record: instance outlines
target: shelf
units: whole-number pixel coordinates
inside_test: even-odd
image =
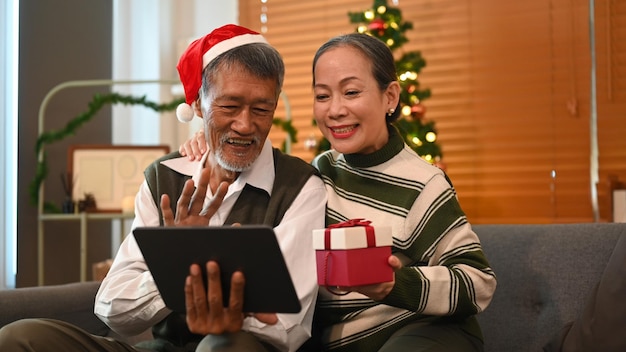
[[[134,218],[134,213],[87,213],[87,212],[68,214],[50,214],[44,213],[44,182],[39,183],[38,198],[38,233],[37,237],[38,245],[38,286],[44,286],[44,227],[43,223],[46,221],[80,221],[80,281],[86,281],[87,277],[87,224],[89,220],[120,220],[120,235],[122,240],[126,234],[124,227],[125,220]],[[45,130],[44,126],[45,120],[45,112],[48,104],[52,97],[64,89],[73,88],[96,87],[101,86],[154,84],[165,85],[178,85],[181,83],[177,80],[84,80],[80,81],[70,81],[64,82],[52,88],[46,95],[40,104],[38,118],[38,135],[41,135]],[[42,147],[38,153],[38,162],[42,162],[44,158],[44,148]]]
[[[120,244],[126,234],[124,220],[133,219],[135,213],[96,213],[80,212],[82,213],[64,214],[39,214],[38,252],[39,274],[39,285],[44,286],[43,278],[44,244],[42,223],[45,221],[78,221],[80,224],[80,281],[83,282],[87,280],[87,222],[90,220],[120,220]]]
[[[89,213],[81,212],[83,213],[63,214],[40,214],[39,219],[44,221],[51,220],[63,221],[74,220],[79,220],[84,218],[88,220],[96,220],[127,219],[131,219],[134,217],[134,213]]]

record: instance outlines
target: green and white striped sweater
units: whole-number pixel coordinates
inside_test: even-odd
[[[377,302],[357,293],[337,297],[321,287],[317,305],[316,323],[321,329],[323,348],[335,351],[377,351],[393,332],[413,321],[452,321],[461,324],[466,331],[482,339],[482,335],[475,316],[489,305],[496,286],[496,278],[483,252],[478,238],[471,228],[458,202],[455,191],[443,171],[425,161],[406,145],[395,129],[390,127],[390,139],[386,146],[371,155],[344,155],[332,150],[317,156],[312,163],[321,173],[328,192],[326,225],[356,218],[363,218],[372,221],[372,225],[391,225],[394,239],[393,251],[405,265],[395,276],[395,287],[383,301]]]

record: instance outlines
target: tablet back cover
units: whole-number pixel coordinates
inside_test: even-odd
[[[165,304],[174,311],[185,312],[184,284],[191,264],[198,263],[202,269],[206,286],[206,261],[215,260],[220,267],[224,306],[228,305],[230,289],[230,280],[233,273],[238,270],[243,272],[246,282],[244,290],[244,300],[243,311],[254,313],[297,313],[302,309],[274,232],[271,227],[246,225],[247,226],[179,227],[141,227],[134,229],[133,233]]]

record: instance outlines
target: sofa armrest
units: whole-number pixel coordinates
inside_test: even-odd
[[[0,290],[0,327],[17,320],[25,318],[49,318],[61,320],[74,324],[93,334],[104,336],[108,335],[110,330],[106,325],[94,315],[93,311],[95,296],[100,283],[95,281],[90,282],[74,283],[59,285]]]

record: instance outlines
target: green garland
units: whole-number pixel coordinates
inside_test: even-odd
[[[82,125],[91,120],[98,111],[107,104],[142,105],[157,112],[173,111],[180,103],[185,102],[183,98],[176,99],[170,103],[160,104],[146,100],[146,96],[136,97],[114,93],[104,95],[96,94],[88,105],[88,110],[79,115],[67,123],[62,130],[54,130],[46,132],[42,132],[37,139],[35,150],[37,156],[44,146],[63,139],[74,134]],[[48,171],[45,151],[42,158],[43,159],[38,161],[35,176],[29,187],[31,204],[36,205],[39,199],[39,187],[47,175]],[[44,210],[48,212],[60,212],[58,208],[53,204],[44,202]]]
[[[157,112],[163,112],[175,110],[179,104],[184,103],[184,98],[175,99],[171,102],[163,104],[147,101],[145,96],[140,97],[136,97],[114,93],[104,95],[96,94],[88,105],[88,110],[79,115],[67,123],[65,127],[61,130],[54,130],[41,133],[37,139],[35,151],[37,156],[44,146],[63,139],[74,134],[81,126],[93,118],[100,109],[107,104],[142,105]],[[38,161],[36,168],[35,177],[31,182],[29,189],[31,204],[37,206],[39,198],[39,189],[41,184],[47,176],[48,170],[45,151],[42,158],[43,159]],[[279,126],[288,133],[292,142],[297,142],[296,137],[297,132],[291,124],[291,121],[286,121],[279,118],[274,118],[273,124]],[[60,212],[59,208],[52,203],[44,202],[44,211],[56,213]],[[285,150],[285,144],[283,144],[283,150]]]

